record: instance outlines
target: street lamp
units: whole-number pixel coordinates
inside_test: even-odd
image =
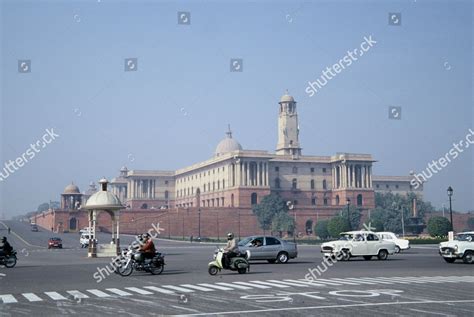
[[[454,231],[454,228],[452,214],[452,201],[453,189],[450,185],[447,190],[447,192],[449,199],[450,218],[451,226],[452,226],[451,230]]]
[[[352,230],[351,226],[350,217],[350,205],[351,201],[348,197],[346,200],[347,210],[347,218],[348,222],[349,230]]]

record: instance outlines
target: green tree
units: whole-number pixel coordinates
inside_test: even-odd
[[[470,217],[469,219],[468,217],[467,224],[467,228],[466,232],[467,230],[471,231],[469,230],[474,230],[474,217]]]
[[[350,213],[350,217],[351,229],[356,230],[359,228],[360,223],[361,213],[360,209],[357,209],[357,207],[353,205],[350,205],[349,209]],[[345,219],[347,223],[347,206],[340,211],[340,216]]]
[[[316,235],[321,239],[327,239],[330,235],[328,229],[328,224],[329,220],[322,220],[318,222],[317,222],[314,229]]]
[[[452,227],[450,222],[447,218],[440,216],[433,216],[435,217],[431,217],[428,221],[427,228],[429,234],[433,237],[443,237],[447,236]]]
[[[288,209],[286,204],[282,198],[278,195],[273,193],[264,197],[263,197],[260,203],[252,206],[252,211],[257,217],[261,229],[265,230],[270,230],[275,216],[281,213],[287,213]]]
[[[37,212],[47,211],[48,210],[50,205],[48,205],[50,204],[46,202],[41,204],[40,204],[37,209]]]
[[[273,217],[272,224],[272,231],[280,232],[279,233],[281,238],[283,232],[293,232],[294,234],[295,223],[293,217],[292,217],[286,212],[281,212],[277,214]]]
[[[327,226],[328,231],[330,236],[333,237],[338,237],[341,232],[344,232],[349,230],[347,219],[344,218],[340,216],[338,216],[330,219]]]

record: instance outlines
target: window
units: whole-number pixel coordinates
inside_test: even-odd
[[[266,243],[267,247],[269,245],[280,245],[281,243],[278,239],[271,237],[266,237]]]
[[[387,183],[386,186],[387,190],[389,187],[389,185]]]
[[[313,180],[311,180],[310,185],[311,189],[315,189],[315,181]]]
[[[315,170],[312,166],[312,168],[310,168],[311,173],[314,173],[314,169]]]
[[[295,201],[294,199],[293,204],[295,207],[298,203],[298,201],[296,200]]]
[[[167,191],[165,191],[164,195],[165,199],[168,199],[169,197],[169,192]]]
[[[215,189],[215,182],[213,182],[212,190],[214,191]]]
[[[281,179],[277,178],[275,180],[275,188],[279,189],[280,187],[280,180]]]
[[[360,193],[357,197],[357,204],[358,206],[362,206],[363,204],[363,197]]]
[[[275,166],[275,171],[278,172],[279,171],[279,167],[277,166]]]
[[[379,188],[380,187],[379,184],[376,184],[376,188]]]
[[[297,189],[297,180],[295,177],[292,181],[292,189],[295,189],[293,190]]]
[[[322,168],[322,172],[325,173],[327,172],[326,168]]]
[[[293,167],[292,172],[293,174],[297,174],[298,170],[297,167]]]
[[[314,205],[316,205],[316,198],[312,198],[311,200],[311,204]]]
[[[217,189],[220,189],[220,180],[218,180],[217,183]]]
[[[168,181],[166,179],[165,184],[166,185],[168,185]]]
[[[225,201],[223,196],[221,199],[221,205],[224,206],[225,204],[224,203]]]
[[[222,180],[222,187],[224,190],[225,186],[225,180]]]
[[[328,204],[328,199],[326,198],[324,198],[324,205],[327,206]]]
[[[253,205],[257,204],[257,193],[252,193],[251,196],[251,205]]]
[[[379,241],[379,239],[376,235],[372,234],[368,234],[367,237],[367,241]]]
[[[327,188],[327,181],[325,180],[323,180],[322,186],[324,187],[322,188],[326,190]]]
[[[396,189],[400,188],[399,187],[398,183],[396,186],[395,184]]]
[[[340,199],[339,195],[336,195],[336,205],[339,205],[340,203]]]

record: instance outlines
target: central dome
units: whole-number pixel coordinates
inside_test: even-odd
[[[229,126],[229,129],[227,133],[226,131],[226,137],[222,140],[221,140],[217,146],[215,151],[215,155],[218,156],[231,152],[243,150],[243,149],[239,142],[232,138],[232,133]]]
[[[80,191],[78,187],[73,183],[72,183],[67,186],[66,186],[64,190],[64,194],[80,194]]]

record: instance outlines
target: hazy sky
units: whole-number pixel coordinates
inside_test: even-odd
[[[465,138],[473,124],[473,1],[225,1],[193,1],[185,2],[88,0],[80,1],[1,1],[1,130],[0,173],[4,163],[22,156],[51,127],[59,136],[19,169],[0,182],[0,214],[12,215],[35,209],[42,201],[59,200],[59,194],[72,180],[84,191],[88,183],[104,176],[112,179],[124,164],[130,169],[156,169],[173,170],[210,158],[230,122],[235,137],[244,148],[274,151],[277,139],[277,114],[279,97],[288,89],[298,102],[303,155],[332,155],[338,152],[369,153],[377,160],[373,172],[378,175],[408,175],[410,170],[420,171],[452,149],[452,143]],[[446,187],[454,187],[453,208],[460,210],[474,209],[473,145],[431,178],[425,186],[425,198],[438,207],[447,203]],[[332,79],[311,98],[305,91],[309,81],[315,81],[327,67],[336,63],[370,36],[377,42],[371,49]],[[124,72],[124,58],[138,58],[138,71]],[[401,121],[388,119],[388,106],[402,107]],[[230,72],[231,58],[243,59],[243,72]],[[178,24],[178,11],[190,12],[190,24]],[[389,25],[389,13],[401,13],[401,25]],[[18,60],[31,60],[31,65],[23,64],[26,73],[19,73]]]

